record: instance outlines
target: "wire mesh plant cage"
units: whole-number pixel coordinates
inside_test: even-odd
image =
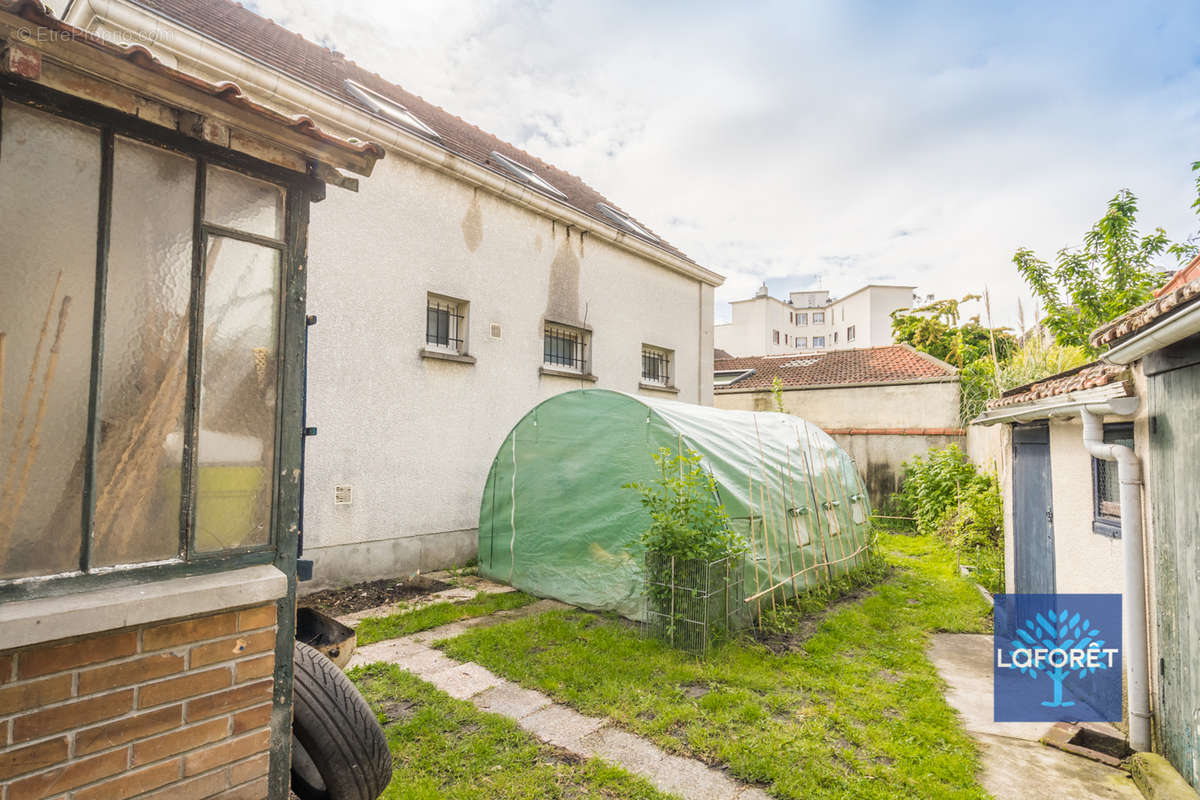
[[[703,658],[713,644],[748,624],[750,616],[744,593],[745,559],[743,555],[733,555],[712,561],[696,558],[681,558],[650,550],[645,554],[645,619],[643,630],[647,636]]]

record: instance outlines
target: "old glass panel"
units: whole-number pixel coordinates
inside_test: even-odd
[[[218,167],[209,167],[207,171],[205,221],[253,234],[279,239],[283,238],[283,192],[278,186]]]
[[[53,574],[77,569],[82,527],[81,504],[89,394],[94,295],[95,250],[99,189],[100,136],[97,130],[7,102],[0,113],[0,330],[4,337],[0,375],[0,578]]]
[[[187,382],[188,316],[190,295],[195,168],[194,160],[152,146],[119,138],[115,142],[113,199],[100,405],[92,565],[106,565],[164,559],[178,553],[182,439]]]
[[[196,485],[195,539],[197,550],[203,551],[263,544],[269,540],[276,401],[278,293],[280,261],[278,250],[224,237],[210,236],[207,245],[197,474]]]

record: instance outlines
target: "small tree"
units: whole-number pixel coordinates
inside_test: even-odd
[[[1081,247],[1060,249],[1052,266],[1026,248],[1018,249],[1013,258],[1018,270],[1045,311],[1045,322],[1059,344],[1079,346],[1094,356],[1097,351],[1089,346],[1089,335],[1094,329],[1151,299],[1154,290],[1162,281],[1163,268],[1155,262],[1164,254],[1173,255],[1181,264],[1195,255],[1196,249],[1191,243],[1172,244],[1161,227],[1144,236],[1136,228],[1137,199],[1129,190],[1122,190],[1109,201],[1105,215],[1085,234]]]
[[[642,546],[666,556],[712,560],[743,552],[748,545],[732,528],[724,506],[717,501],[715,478],[701,464],[702,458],[695,450],[680,447],[679,453],[662,447],[653,457],[660,476],[648,484],[630,482],[623,487],[639,491],[641,503],[649,512],[650,524],[638,541]]]
[[[969,318],[965,323],[961,322],[960,304],[981,299],[981,295],[967,295],[962,298],[938,300],[917,308],[896,310],[891,313],[893,338],[900,343],[906,343],[921,351],[961,368],[981,359],[992,357],[992,345],[994,340],[997,359],[1003,359],[1015,348],[1016,340],[1006,328],[990,329],[981,324],[978,316]]]

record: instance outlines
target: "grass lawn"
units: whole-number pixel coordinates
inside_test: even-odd
[[[923,653],[931,633],[938,631],[983,632],[990,629],[990,611],[973,586],[956,576],[953,555],[929,538],[882,535],[881,548],[895,568],[888,578],[859,600],[832,608],[808,639],[790,652],[778,653],[748,640],[726,644],[702,661],[641,637],[635,628],[618,619],[577,611],[553,611],[491,628],[470,631],[441,645],[452,658],[475,662],[525,686],[541,690],[589,715],[607,716],[670,751],[728,766],[737,779],[764,784],[775,797],[816,800],[878,798],[987,798],[975,778],[979,765],[976,750],[943,698],[941,681]]]
[[[535,602],[536,598],[521,592],[491,593],[479,592],[473,599],[463,602],[439,602],[411,611],[384,616],[363,619],[356,628],[357,645],[365,645],[387,639],[403,636],[447,624],[462,619],[489,615],[497,611],[514,609]]]
[[[669,796],[658,792],[645,781],[597,760],[582,762],[565,752],[544,744],[506,718],[479,711],[468,702],[456,700],[396,666],[379,663],[358,668],[348,673],[383,723],[394,759],[393,779],[382,796],[386,800],[432,800],[436,798],[475,800],[561,799],[566,800],[668,800]]]

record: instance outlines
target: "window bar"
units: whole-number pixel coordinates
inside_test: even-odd
[[[188,392],[186,400],[181,475],[181,490],[179,548],[179,557],[186,560],[193,546],[194,532],[194,505],[197,482],[197,455],[199,416],[197,405],[199,401],[201,372],[201,350],[203,334],[204,274],[206,267],[206,235],[203,224],[205,209],[206,185],[206,160],[197,157],[193,215],[191,306],[189,312],[187,379]]]
[[[460,349],[464,340],[460,337],[461,325],[464,315],[458,313],[459,304],[449,303],[443,305],[440,301],[427,302],[427,331],[426,338],[427,344]]]
[[[112,127],[106,127],[101,130],[99,196],[95,252],[96,266],[95,274],[91,366],[85,451],[85,460],[82,480],[81,541],[79,560],[79,571],[86,573],[90,568],[92,538],[94,530],[95,480],[99,432],[100,395],[102,383],[102,358],[104,339],[107,277],[111,230],[115,136]]]

